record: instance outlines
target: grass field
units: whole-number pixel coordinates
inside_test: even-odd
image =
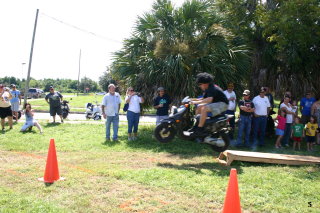
[[[101,104],[102,100],[104,96],[100,95],[96,95],[92,93],[85,95],[73,96],[74,94],[72,93],[68,93],[70,94],[62,94],[66,97],[63,99],[69,101],[69,105],[71,113],[72,112],[85,112],[85,107],[86,103]],[[28,101],[31,103],[33,108],[37,110],[45,111],[49,111],[49,106],[45,100],[43,99],[29,99]],[[145,113],[150,114],[155,114],[156,110],[151,107],[152,108],[146,109]],[[120,112],[122,114],[124,113],[122,109],[124,104],[124,97],[122,97],[122,102]],[[72,96],[74,97],[67,97],[69,96],[73,95]]]
[[[25,133],[18,133],[21,124],[15,125],[13,130],[0,135],[0,212],[221,212],[229,177],[230,168],[222,166],[214,159],[219,154],[213,152],[208,146],[177,140],[168,144],[160,144],[151,137],[154,126],[140,126],[140,138],[136,141],[126,141],[126,125],[121,125],[119,142],[104,142],[104,126],[100,124],[55,124],[42,123],[44,134],[40,135],[37,130]],[[319,212],[320,208],[320,171],[319,166],[292,166],[238,162],[234,162],[232,167],[237,169],[242,209],[246,212]],[[42,183],[37,181],[37,177],[42,177],[50,138],[55,138],[60,174],[67,180],[57,182],[50,186],[46,186]],[[273,150],[274,139],[271,139],[267,147],[258,151],[306,155],[311,154],[304,151],[294,153],[291,149]],[[319,156],[319,146],[312,155]],[[313,207],[308,207],[310,201]]]

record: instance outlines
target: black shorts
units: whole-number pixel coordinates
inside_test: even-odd
[[[61,106],[58,106],[54,107],[50,107],[50,114],[51,116],[55,116],[57,114],[58,115],[62,115],[62,111]]]
[[[4,108],[0,107],[0,118],[3,119],[7,117],[13,116],[12,115],[12,113],[11,106]]]
[[[306,136],[306,139],[307,143],[312,143],[316,142],[316,137],[314,136]]]

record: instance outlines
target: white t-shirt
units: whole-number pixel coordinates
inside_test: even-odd
[[[11,99],[10,97],[10,93],[6,91],[5,91],[1,94],[0,95],[1,95],[0,100],[0,107],[2,108],[6,108],[11,106],[10,99]]]
[[[102,101],[102,105],[105,106],[105,112],[107,116],[115,116],[119,111],[119,105],[121,102],[121,98],[119,94],[120,93],[115,92],[115,93],[116,94],[112,95],[109,93],[108,93],[104,96]]]
[[[285,105],[287,104],[282,103],[280,106],[280,109],[285,108],[289,111],[291,112],[295,112],[295,111],[292,107],[290,103],[288,105],[290,106]],[[293,115],[291,114],[286,114],[286,123],[293,123]]]
[[[224,93],[229,101],[228,108],[228,110],[230,110],[234,111],[236,107],[236,101],[236,95],[234,91],[230,92],[227,90],[225,90]],[[235,99],[235,100],[231,101],[228,99],[233,98]]]
[[[267,116],[268,114],[268,107],[270,107],[270,103],[268,97],[265,96],[264,98],[261,98],[259,95],[255,97],[252,102],[254,103],[255,109],[254,113],[257,115],[262,116]]]
[[[128,111],[130,111],[136,113],[140,113],[140,103],[142,103],[142,101],[141,97],[140,97],[136,95],[132,96],[130,100],[129,105]],[[130,97],[128,96],[124,99],[126,100]]]

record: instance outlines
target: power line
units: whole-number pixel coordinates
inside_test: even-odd
[[[86,33],[99,38],[105,40],[114,42],[122,44],[122,42],[114,39],[103,36],[87,30],[79,27],[75,25],[67,23],[67,22],[61,20],[46,14],[41,12],[40,15],[42,15],[51,19],[57,22],[65,25],[75,29],[82,32]]]

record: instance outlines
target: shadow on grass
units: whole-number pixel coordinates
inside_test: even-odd
[[[132,149],[147,150],[154,152],[165,152],[169,153],[173,155],[177,155],[182,158],[192,158],[198,156],[218,156],[219,153],[215,152],[211,149],[209,145],[204,144],[200,144],[193,141],[186,141],[182,140],[177,137],[169,143],[161,143],[156,140],[153,136],[153,126],[139,126],[139,135],[137,140],[133,141],[128,141],[125,136],[121,137],[120,136],[120,140],[128,147]]]
[[[209,162],[205,162],[203,163],[193,163],[183,164],[179,165],[170,163],[158,163],[157,166],[161,167],[174,169],[181,170],[193,171],[194,172],[197,174],[207,174],[209,173],[202,170],[209,170],[211,174],[209,175],[212,175],[217,176],[215,175],[222,176],[229,176],[230,174],[230,169],[232,168],[224,166],[216,162],[208,163]],[[239,173],[240,175],[243,171],[241,167],[236,167],[238,175]]]
[[[47,128],[54,127],[61,125],[63,123],[48,123],[43,126]]]

